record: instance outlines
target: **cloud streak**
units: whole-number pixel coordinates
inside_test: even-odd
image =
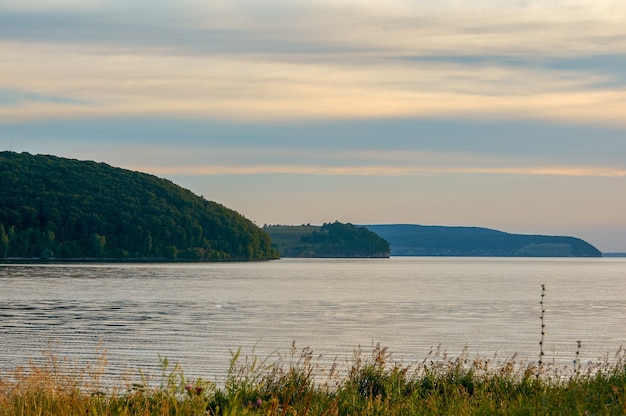
[[[290,174],[305,175],[346,176],[412,176],[442,174],[480,174],[513,175],[563,176],[578,177],[612,177],[619,178],[626,177],[626,170],[621,170],[617,168],[603,167],[551,166],[489,167],[455,167],[433,166],[429,167],[389,165],[349,166],[304,165],[230,165],[193,165],[171,166],[128,166],[128,168],[161,176],[180,175],[205,176],[222,175]]]
[[[198,158],[198,149],[195,156],[174,149],[153,151],[153,157],[160,153],[167,155],[159,165],[126,165],[131,169],[151,173],[162,176],[183,175],[191,176],[280,174],[286,175],[357,176],[418,176],[470,174],[548,176],[589,177],[626,178],[626,168],[623,164],[595,166],[588,164],[576,164],[568,165],[543,163],[535,158],[492,156],[463,153],[447,152],[371,150],[312,150],[302,151],[283,149],[266,149],[262,148],[234,149],[223,148],[206,150]],[[208,161],[203,164],[189,162],[200,158]],[[186,160],[186,163],[176,164],[175,160]]]

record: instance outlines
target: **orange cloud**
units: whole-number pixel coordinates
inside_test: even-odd
[[[126,166],[130,169],[160,175],[190,175],[194,176],[227,175],[272,174],[328,175],[355,176],[403,176],[445,174],[480,174],[513,175],[571,176],[590,177],[626,177],[626,170],[614,168],[596,167],[543,166],[537,167],[532,166],[506,167],[484,167],[406,166],[373,165],[369,166],[335,166],[278,164],[276,165],[209,165],[177,166]]]

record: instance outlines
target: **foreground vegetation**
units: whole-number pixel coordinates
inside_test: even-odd
[[[309,348],[298,352],[294,346],[291,353],[272,362],[240,357],[238,352],[233,355],[228,376],[220,385],[203,379],[189,380],[178,366],[170,367],[166,359],[162,360],[163,375],[160,380],[150,380],[144,376],[136,380],[121,380],[116,387],[101,381],[106,372],[106,360],[103,356],[99,365],[77,368],[66,362],[50,358],[45,365],[19,369],[0,378],[0,415],[431,415],[626,415],[626,354],[621,350],[612,361],[584,367],[575,362],[572,368],[552,368],[516,362],[515,357],[502,362],[480,359],[469,360],[467,354],[454,358],[435,352],[422,362],[405,366],[392,361],[387,349],[376,347],[370,356],[357,350],[349,367],[343,372],[338,364],[323,370]]]

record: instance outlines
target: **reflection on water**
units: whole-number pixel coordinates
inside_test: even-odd
[[[128,369],[156,369],[159,355],[181,363],[187,375],[217,378],[227,372],[231,351],[241,347],[244,354],[253,352],[263,358],[277,350],[288,351],[293,340],[300,347],[308,346],[327,360],[349,360],[356,346],[366,349],[378,343],[389,348],[395,359],[409,362],[422,360],[436,345],[456,356],[467,347],[471,355],[507,358],[518,352],[520,359],[535,360],[538,354],[540,284],[546,283],[546,358],[565,363],[574,359],[577,339],[582,341],[581,359],[592,360],[613,355],[626,340],[624,321],[626,310],[626,261],[620,259],[393,258],[389,259],[331,260],[327,259],[305,260],[286,259],[275,262],[178,265],[0,265],[0,372],[42,357],[42,350],[50,349],[57,355],[74,359],[88,360],[97,357],[99,347],[106,348],[110,371],[120,373]]]

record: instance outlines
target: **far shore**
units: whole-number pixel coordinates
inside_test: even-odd
[[[252,261],[240,260],[235,259],[229,260],[205,260],[183,259],[157,258],[93,258],[89,257],[79,258],[63,258],[15,257],[8,257],[4,258],[0,258],[0,264],[91,264],[96,263],[100,264],[115,263],[126,263],[130,264],[137,263],[151,263],[188,264],[211,263],[261,262],[271,261],[280,259]],[[392,256],[350,257],[288,257],[290,256],[281,257],[282,259],[303,258],[309,259],[313,258],[328,259],[387,259],[393,257],[473,257],[471,256],[418,256],[390,255]],[[602,258],[626,258],[626,252],[602,252]],[[542,256],[492,256],[500,258],[547,258]],[[568,258],[580,258],[578,257],[565,257]],[[477,256],[480,257],[488,257],[486,256]],[[556,258],[564,258],[562,257],[553,257]]]

